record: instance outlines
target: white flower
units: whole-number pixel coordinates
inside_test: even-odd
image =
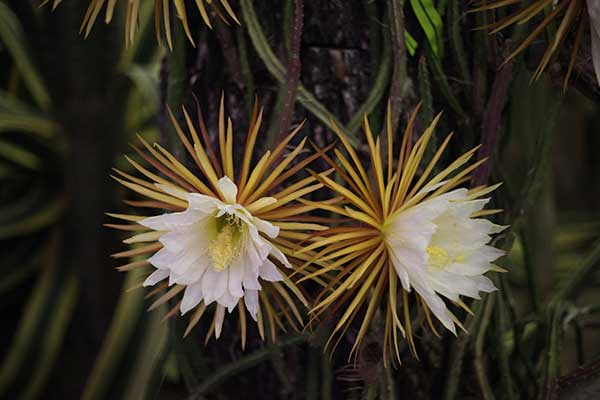
[[[483,275],[491,269],[495,260],[505,253],[487,244],[490,240],[490,235],[501,231],[505,228],[481,218],[471,218],[472,214],[481,210],[489,199],[468,200],[468,191],[464,189],[457,189],[424,202],[400,212],[388,220],[384,229],[385,242],[393,265],[405,290],[409,291],[413,288],[444,326],[456,334],[454,317],[447,308],[440,295],[452,301],[458,301],[460,295],[479,299],[479,292],[490,292],[496,290],[493,282]]]
[[[182,212],[169,213],[141,220],[140,224],[162,233],[159,240],[164,247],[148,260],[157,270],[145,280],[144,286],[151,286],[169,277],[169,285],[177,284],[186,286],[180,309],[182,315],[194,308],[202,301],[207,305],[216,302],[221,314],[217,322],[219,326],[223,319],[223,307],[227,307],[230,313],[242,298],[252,317],[256,320],[258,309],[258,291],[262,289],[258,278],[273,282],[282,281],[283,277],[269,257],[271,255],[283,265],[289,268],[290,264],[283,253],[268,240],[278,237],[279,229],[268,222],[252,216],[247,209],[236,203],[237,187],[227,176],[218,180],[218,188],[222,195],[224,202],[216,198],[196,193],[187,193],[188,208]],[[267,203],[276,202],[274,198],[264,198],[259,201]]]

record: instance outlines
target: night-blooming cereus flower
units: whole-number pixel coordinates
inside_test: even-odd
[[[171,119],[182,142],[201,174],[197,176],[160,145],[151,146],[140,138],[146,150],[133,149],[153,168],[148,169],[127,156],[128,161],[143,177],[136,177],[118,170],[116,180],[148,200],[126,202],[132,206],[169,211],[149,218],[119,214],[108,214],[135,224],[111,224],[107,226],[137,233],[125,242],[139,247],[113,255],[119,259],[142,255],[151,256],[144,260],[134,260],[119,269],[126,271],[141,268],[149,273],[142,286],[159,286],[155,291],[161,295],[151,308],[156,307],[181,294],[182,298],[168,314],[191,314],[187,332],[198,322],[209,306],[214,306],[213,320],[206,339],[214,332],[216,338],[220,336],[226,312],[238,308],[243,345],[246,337],[246,310],[257,323],[262,338],[267,327],[274,340],[278,328],[284,329],[284,321],[296,329],[303,323],[294,297],[306,305],[303,294],[290,278],[293,264],[300,261],[291,255],[298,239],[303,240],[313,231],[327,229],[301,215],[315,208],[297,203],[301,197],[323,187],[317,180],[320,175],[308,176],[298,181],[289,182],[319,155],[314,154],[297,161],[297,157],[304,147],[305,139],[286,155],[286,148],[299,130],[300,126],[278,143],[277,147],[263,155],[252,169],[251,160],[262,118],[255,105],[238,174],[234,168],[232,120],[225,122],[223,98],[220,107],[217,153],[211,143],[203,119],[199,119],[201,140],[187,112],[183,110],[191,141],[171,114]]]
[[[471,217],[480,211],[488,201],[487,199],[470,199],[467,189],[461,188],[443,194],[401,211],[387,219],[382,230],[387,250],[393,266],[400,279],[403,288],[407,290],[414,289],[434,315],[448,330],[456,333],[455,318],[445,305],[442,296],[456,303],[460,303],[460,295],[479,299],[479,292],[490,292],[495,290],[493,283],[483,275],[492,268],[492,263],[504,253],[489,245],[490,235],[502,231],[503,227],[496,225],[485,219]]]
[[[369,150],[368,160],[360,156],[341,131],[336,132],[347,153],[335,149],[336,161],[323,152],[322,157],[336,170],[345,182],[345,186],[325,176],[318,177],[320,181],[339,195],[337,204],[304,203],[341,215],[347,222],[341,226],[317,233],[315,241],[296,252],[315,251],[314,259],[327,265],[302,278],[308,279],[335,272],[330,285],[317,297],[316,304],[310,313],[313,317],[335,322],[328,346],[335,348],[356,317],[360,315],[356,337],[350,356],[358,350],[376,315],[381,315],[386,324],[383,330],[384,362],[399,360],[398,335],[405,336],[412,351],[416,354],[411,323],[414,315],[410,307],[411,300],[422,310],[431,328],[436,332],[434,318],[454,334],[461,324],[449,307],[448,302],[469,309],[461,297],[479,298],[480,293],[495,291],[494,283],[483,275],[490,270],[501,270],[492,263],[504,253],[489,245],[491,236],[504,228],[480,217],[499,211],[482,209],[489,199],[480,199],[494,190],[499,185],[469,189],[459,187],[471,179],[470,175],[484,160],[468,165],[477,148],[469,151],[436,174],[432,174],[451,137],[446,138],[427,164],[421,165],[428,144],[439,119],[439,114],[413,146],[411,135],[417,110],[411,117],[398,154],[394,154],[393,137],[390,110],[388,106],[386,155],[382,156],[380,138],[374,139],[365,116],[364,131]],[[372,180],[367,169],[372,168]]]
[[[155,0],[153,5],[149,2],[145,4],[140,0],[128,0],[126,5],[125,30],[125,42],[127,46],[133,44],[139,23],[139,17],[142,7],[153,6],[155,15],[154,19],[157,39],[161,44],[161,26],[164,22],[164,31],[168,46],[172,49],[172,39],[170,10],[172,2],[177,18],[180,21],[190,42],[194,43],[193,36],[188,25],[188,16],[184,0]],[[115,13],[115,5],[123,3],[116,0],[109,1],[101,0],[91,0],[84,16],[80,31],[85,32],[85,36],[88,36],[105,3],[107,4],[104,19],[104,23],[110,23]],[[240,23],[228,0],[196,0],[195,4],[205,24],[212,29],[207,6],[212,7],[216,14],[227,23],[229,18],[239,25]],[[56,8],[63,0],[52,0],[52,8]],[[45,0],[42,5],[48,4],[51,0]],[[220,2],[220,7],[216,4]]]
[[[498,32],[512,25],[518,25],[533,21],[535,16],[539,16],[541,20],[531,31],[530,35],[508,56],[507,61],[515,57],[529,46],[545,32],[547,27],[552,26],[551,22],[555,19],[557,29],[553,30],[549,44],[532,78],[537,80],[547,67],[552,58],[560,49],[569,35],[573,35],[573,41],[570,60],[565,76],[564,85],[565,91],[574,67],[585,29],[588,24],[588,15],[586,8],[586,3],[589,10],[589,16],[593,16],[597,0],[536,0],[528,2],[521,0],[508,1],[502,0],[494,0],[471,10],[473,12],[479,12],[516,7],[516,11],[509,13],[503,18],[492,24],[484,27],[494,33]],[[594,55],[594,44],[598,31],[594,31],[594,21],[593,18],[590,22],[592,37],[592,52]],[[597,61],[593,60],[598,72]]]
[[[139,224],[161,233],[159,241],[164,247],[148,260],[157,270],[145,280],[144,286],[153,286],[164,279],[169,279],[169,284],[186,285],[180,308],[182,315],[198,305],[202,301],[208,305],[215,302],[231,311],[235,308],[241,298],[245,298],[245,304],[251,316],[256,320],[258,309],[258,292],[261,288],[259,277],[263,280],[274,282],[283,281],[283,277],[273,262],[268,259],[270,255],[287,268],[292,268],[284,254],[268,240],[278,237],[279,228],[268,222],[252,216],[249,211],[237,202],[237,186],[227,177],[223,177],[217,183],[218,192],[222,194],[223,200],[197,193],[188,193],[183,196],[189,205],[184,212],[169,213],[141,220]],[[266,205],[276,203],[277,199],[270,197],[262,197],[259,201]],[[171,188],[165,187],[165,192],[169,192]],[[172,192],[176,197],[180,194]]]

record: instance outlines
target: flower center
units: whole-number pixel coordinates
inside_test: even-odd
[[[427,249],[428,259],[429,265],[441,268],[448,264],[451,260],[447,252],[442,248],[438,246],[429,246]]]
[[[243,227],[242,222],[232,214],[227,214],[217,219],[217,234],[209,245],[209,255],[216,270],[221,271],[227,268],[239,254],[240,250],[241,234]]]
[[[444,268],[449,264],[453,262],[459,262],[464,261],[464,256],[460,254],[455,257],[451,257],[446,250],[439,246],[434,245],[427,247],[428,261],[429,265],[433,267],[440,268]]]

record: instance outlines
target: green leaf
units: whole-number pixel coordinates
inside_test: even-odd
[[[154,63],[147,65],[131,64],[125,73],[132,81],[137,89],[142,93],[146,101],[149,102],[152,107],[158,107],[159,99],[158,87],[159,83],[157,78],[158,74],[157,75],[159,64]]]
[[[0,281],[0,296],[6,295],[11,291],[20,287],[22,283],[39,270],[40,264],[43,258],[44,254],[43,250],[44,246],[44,242],[38,238],[34,237],[29,237],[15,243],[11,246],[10,251],[4,251],[0,258],[0,273],[2,277]]]
[[[429,126],[434,117],[433,98],[432,91],[427,62],[427,58],[423,57],[419,60],[418,71],[419,93],[423,103],[421,114],[421,117],[425,126]],[[436,149],[428,149],[425,150],[435,153]],[[435,141],[435,134],[430,139]]]
[[[30,92],[38,105],[43,110],[49,109],[50,98],[41,77],[34,66],[29,53],[24,32],[17,17],[5,3],[0,2],[0,39],[12,56],[13,61],[21,74]]]
[[[59,130],[59,126],[53,121],[37,113],[20,113],[0,111],[0,132],[11,131],[18,131],[30,133],[46,138],[52,138]]]
[[[144,304],[144,290],[127,291],[127,289],[138,283],[145,271],[139,270],[133,270],[127,274],[119,300],[109,329],[93,369],[87,380],[81,399],[86,400],[112,398],[108,396],[111,391],[120,372],[119,366],[124,365],[128,347],[134,345],[136,340],[135,333],[140,321],[140,313],[145,313]],[[155,354],[157,349],[149,349],[144,350]],[[144,376],[138,376],[141,381],[145,380]],[[137,373],[147,375],[147,371]],[[145,355],[146,358],[152,355]],[[158,311],[154,312],[159,315]]]
[[[453,110],[465,119],[466,116],[465,112],[457,97],[453,93],[444,70],[440,59],[433,53],[433,49],[427,44],[426,48],[427,48],[429,56],[427,60],[433,76],[438,84],[439,88]]]
[[[32,108],[27,104],[19,99],[11,93],[7,91],[0,89],[0,111],[4,111],[17,113],[22,112],[31,112]]]
[[[592,248],[589,252],[579,263],[574,272],[572,272],[566,282],[561,282],[561,288],[554,294],[553,299],[554,304],[564,300],[569,300],[577,297],[585,286],[589,284],[590,280],[590,277],[600,269],[600,240],[598,240],[593,243]]]
[[[52,314],[48,321],[48,326],[45,327],[41,345],[38,356],[32,370],[26,372],[29,376],[27,385],[24,392],[20,398],[23,400],[31,400],[39,398],[45,386],[54,366],[63,342],[66,331],[76,305],[79,289],[79,285],[75,275],[71,275],[64,283],[62,287],[57,291],[58,295]]]
[[[37,270],[37,266],[33,263],[29,263],[24,265],[18,265],[17,268],[11,270],[6,274],[5,274],[0,282],[0,296],[5,294],[10,291],[18,287],[27,279]]]
[[[168,325],[163,319],[164,313],[157,310],[148,313],[149,320],[147,325],[144,328],[144,336],[140,339],[141,343],[137,352],[138,355],[134,365],[129,368],[130,374],[127,379],[127,385],[123,393],[123,399],[135,399],[158,398],[157,393],[153,393],[154,390],[158,390],[163,378],[162,368],[166,360],[166,353],[168,341]],[[144,309],[140,312],[146,312]]]
[[[51,304],[51,295],[56,284],[56,270],[54,263],[55,255],[55,243],[50,243],[47,249],[43,271],[39,277],[26,305],[22,314],[23,315],[16,330],[13,341],[9,347],[8,352],[0,368],[0,398],[3,398],[10,389],[10,386],[17,377],[28,355],[31,354],[37,334],[41,329],[42,321],[47,317],[48,309],[48,305]]]
[[[0,209],[0,224],[5,224],[22,219],[26,214],[39,207],[39,205],[48,195],[47,185],[41,182],[35,182],[28,185],[27,189],[21,193],[15,194],[10,198],[10,201],[5,202]]]
[[[0,132],[13,131],[21,131],[35,134],[41,137],[48,138],[52,137],[55,133],[59,131],[59,127],[57,123],[43,114],[33,109],[27,104],[22,101],[15,96],[8,92],[0,90]]]
[[[2,162],[0,162],[0,179],[8,179],[12,177],[14,177],[17,172],[17,169],[12,165],[8,163]]]
[[[64,208],[64,200],[62,196],[55,196],[54,198],[36,206],[33,211],[15,220],[14,218],[7,218],[0,209],[0,240],[12,238],[36,232],[46,228],[55,222],[61,215]]]
[[[26,149],[8,141],[0,140],[0,157],[13,162],[25,168],[33,170],[39,170],[42,163],[41,159],[35,154],[27,150]]]
[[[463,32],[461,30],[461,24],[462,20],[461,15],[460,0],[453,0],[448,9],[448,14],[446,17],[448,28],[448,35],[452,51],[452,55],[459,68],[458,69],[461,74],[461,78],[467,82],[471,80],[471,75],[469,69],[469,65],[468,58],[465,51]]]
[[[131,64],[125,72],[132,82],[134,87],[130,94],[127,107],[127,127],[129,131],[138,132],[147,120],[154,118],[159,105],[159,90],[158,92],[159,83],[157,78],[159,65],[158,63],[153,63],[148,65]]]
[[[410,0],[411,6],[418,20],[420,25],[424,31],[428,41],[435,55],[441,59],[443,56],[444,50],[442,33],[443,35],[443,21],[432,0]]]
[[[405,31],[405,39],[407,50],[411,56],[414,56],[418,47],[418,43],[414,37],[407,31]]]

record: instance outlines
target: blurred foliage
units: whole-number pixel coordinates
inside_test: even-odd
[[[87,40],[77,35],[87,4],[66,0],[53,11],[34,1],[0,1],[0,291],[4,325],[0,366],[0,398],[21,399],[83,398],[88,399],[210,398],[223,399],[244,394],[245,398],[392,399],[409,392],[414,399],[546,399],[597,398],[599,382],[600,254],[600,160],[598,153],[599,104],[571,89],[562,95],[562,79],[550,72],[534,83],[529,82],[542,55],[536,46],[500,67],[524,33],[520,26],[497,37],[473,28],[494,23],[503,11],[467,13],[468,2],[456,0],[370,0],[351,2],[314,1],[305,3],[300,53],[301,66],[295,101],[286,102],[289,78],[288,64],[294,52],[294,5],[301,0],[230,2],[242,25],[228,25],[209,7],[211,30],[197,12],[187,15],[188,34],[181,24],[170,24],[172,51],[158,45],[153,27],[154,2],[140,4],[135,39],[123,48],[127,2],[118,2],[111,26],[97,24]],[[194,108],[193,94],[203,107],[209,131],[214,132],[217,103],[222,91],[227,92],[227,107],[239,132],[247,125],[254,94],[261,98],[271,129],[258,143],[267,149],[277,140],[281,116],[292,111],[294,124],[306,117],[305,135],[320,146],[334,140],[328,130],[333,120],[361,146],[358,130],[363,114],[370,113],[373,126],[382,127],[382,110],[390,97],[398,135],[417,102],[423,100],[422,127],[439,111],[445,110],[440,136],[453,129],[457,132],[449,158],[476,144],[483,143],[479,157],[490,157],[490,181],[504,181],[493,206],[506,210],[497,221],[511,226],[497,241],[509,254],[498,263],[509,272],[495,279],[500,290],[473,304],[474,315],[463,315],[469,334],[437,336],[419,329],[418,361],[402,348],[404,366],[384,370],[376,349],[382,345],[373,338],[366,340],[356,365],[345,362],[354,331],[331,358],[321,350],[327,329],[279,338],[276,343],[261,343],[257,332],[250,332],[246,352],[242,352],[233,321],[226,325],[221,340],[203,345],[203,323],[196,332],[183,339],[184,323],[176,318],[166,320],[166,307],[149,312],[145,291],[129,289],[141,283],[134,270],[121,281],[107,255],[120,247],[114,234],[96,234],[104,220],[100,211],[118,208],[123,193],[107,183],[110,165],[129,171],[120,153],[138,157],[125,146],[139,134],[150,140],[160,140],[178,155],[178,141],[167,121],[164,106]],[[166,18],[177,19],[176,4],[165,2],[171,12]],[[558,58],[548,70],[567,70]]]

